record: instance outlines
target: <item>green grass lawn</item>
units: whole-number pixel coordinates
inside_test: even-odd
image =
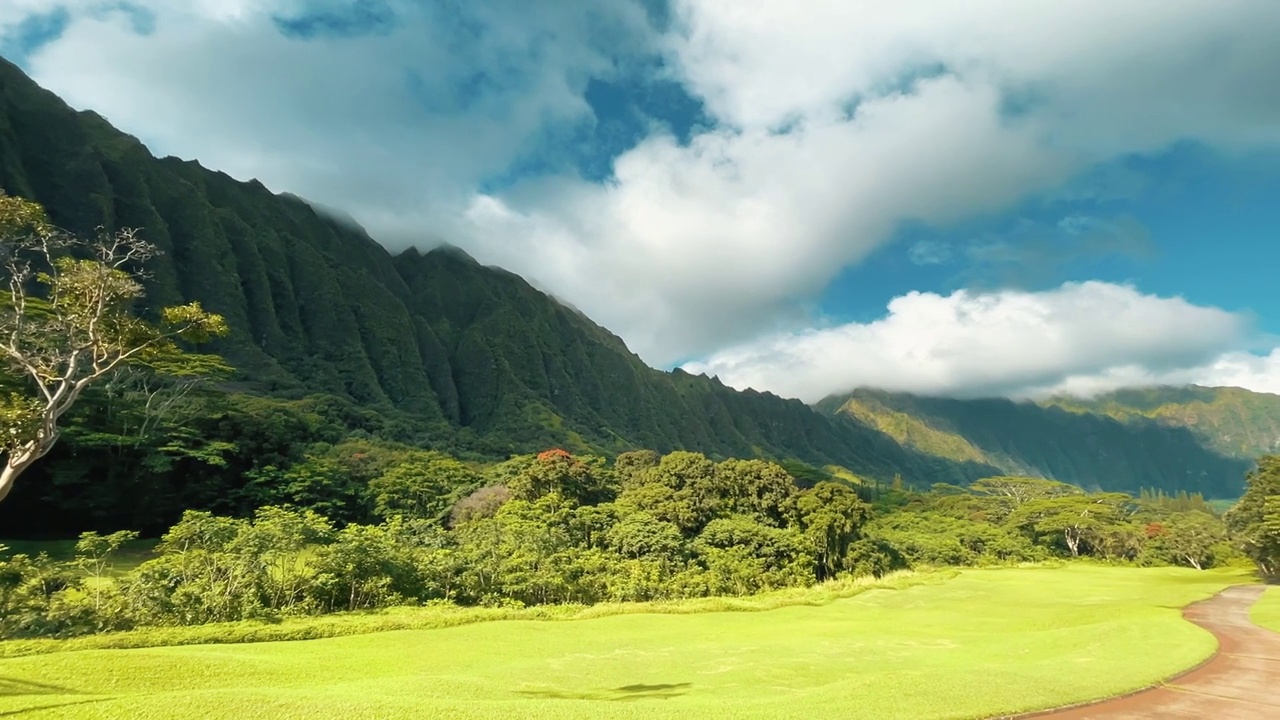
[[[760,612],[715,612],[700,614],[627,614],[573,621],[504,620],[427,630],[409,630],[296,642],[67,651],[0,660],[0,715],[21,713],[24,718],[561,718],[972,718],[1063,704],[1135,689],[1176,673],[1212,654],[1216,645],[1210,634],[1180,619],[1179,607],[1251,577],[1240,571],[1071,567],[967,570],[948,580],[866,592],[818,606],[802,605]]]
[[[1260,626],[1280,633],[1280,586],[1273,586],[1268,588],[1261,598],[1250,611],[1250,620]]]

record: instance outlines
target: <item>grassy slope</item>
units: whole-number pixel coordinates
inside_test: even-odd
[[[24,712],[24,717],[165,718],[205,717],[484,718],[685,718],[713,716],[743,718],[966,718],[1062,704],[1120,692],[1155,682],[1203,659],[1215,649],[1211,635],[1181,620],[1177,608],[1247,578],[1240,572],[1075,567],[967,570],[947,582],[871,591],[820,606],[793,606],[762,613],[632,614],[569,622],[503,621],[432,630],[403,631],[302,642],[63,652],[0,660],[0,713]]]
[[[1253,607],[1250,612],[1250,620],[1260,626],[1280,633],[1280,587],[1273,586],[1267,589],[1263,596]]]
[[[962,462],[984,463],[1005,469],[996,459],[971,444],[961,435],[933,426],[925,419],[891,409],[872,399],[851,398],[840,407],[838,412],[857,418],[869,426],[888,434],[904,446],[913,447],[930,454]]]

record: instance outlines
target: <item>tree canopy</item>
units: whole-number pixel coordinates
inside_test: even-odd
[[[1250,557],[1264,574],[1274,577],[1280,569],[1280,456],[1269,455],[1260,458],[1255,469],[1246,475],[1246,491],[1238,502],[1224,517],[1228,528],[1244,553]]]
[[[8,391],[0,403],[0,418],[6,429],[1,440],[6,464],[0,471],[0,500],[7,496],[16,477],[51,450],[61,432],[60,421],[89,387],[126,368],[146,368],[175,375],[188,375],[208,367],[208,361],[185,356],[178,342],[204,342],[228,332],[224,318],[204,311],[198,303],[158,308],[154,322],[139,316],[135,303],[144,296],[139,267],[158,252],[133,230],[102,232],[90,240],[73,236],[51,225],[39,205],[0,193],[0,266],[10,291],[0,302],[0,346]]]

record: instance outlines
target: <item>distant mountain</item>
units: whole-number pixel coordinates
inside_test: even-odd
[[[833,417],[846,418],[878,429],[920,452],[957,461],[986,464],[1000,468],[1003,473],[1055,478],[1091,489],[1138,491],[1143,487],[1204,493],[1207,497],[1237,497],[1241,491],[1243,475],[1254,456],[1222,453],[1186,426],[1137,418],[1122,418],[1010,400],[955,400],[860,389],[850,394],[826,398],[816,408]]]
[[[1240,388],[1191,386],[1177,387],[1164,386],[1118,391],[1087,400],[1069,397],[1054,397],[1043,405],[1060,407],[1073,412],[1101,414],[1128,422],[1144,419],[1153,420],[1163,426],[1187,428],[1207,446],[1225,455],[1245,459],[1253,459],[1261,455],[1280,452],[1280,395],[1254,392]]]

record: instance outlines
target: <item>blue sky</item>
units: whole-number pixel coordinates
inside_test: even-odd
[[[1262,267],[1280,266],[1280,155],[1263,153],[1245,158],[1230,158],[1200,145],[1180,145],[1162,153],[1121,160],[1100,171],[1099,186],[1118,167],[1127,185],[1108,199],[1036,198],[1004,212],[961,225],[939,228],[905,227],[896,238],[861,265],[851,267],[824,291],[820,306],[840,320],[868,320],[882,312],[882,299],[925,287],[945,292],[981,284],[1043,289],[1068,281],[1093,279],[1132,284],[1157,295],[1182,295],[1194,303],[1256,314],[1260,330],[1280,335],[1280,300]],[[1122,226],[1094,247],[1069,232],[1071,217],[1100,219]],[[965,249],[1006,240],[1028,254],[1002,264],[965,257]]]
[[[533,6],[513,0],[67,0],[0,0],[0,52],[76,107],[95,109],[161,154],[179,155],[349,213],[391,250],[448,242],[517,272],[615,331],[650,364],[716,374],[729,383],[811,400],[859,385],[961,396],[1089,392],[1158,381],[1233,384],[1280,393],[1280,310],[1266,270],[1280,259],[1280,100],[1271,81],[1280,71],[1280,16],[1271,0],[1084,0],[1074,3],[926,0],[917,3],[761,0],[747,7],[706,0],[606,0]]]

